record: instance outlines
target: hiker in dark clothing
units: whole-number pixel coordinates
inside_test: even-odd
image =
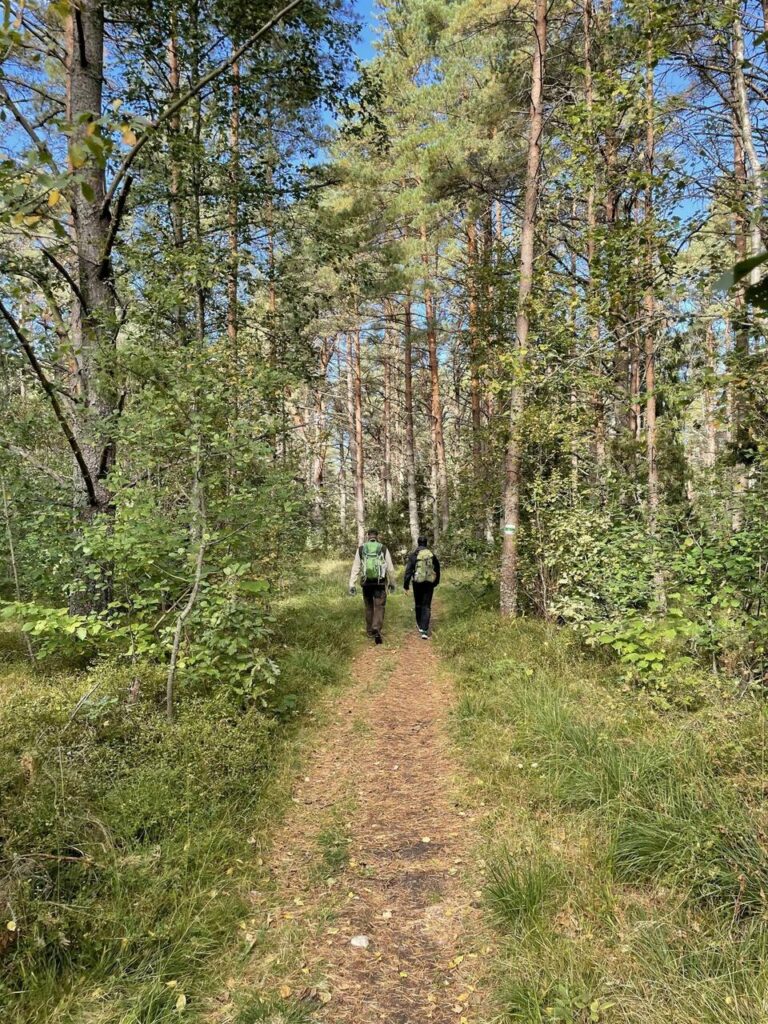
[[[378,541],[378,531],[369,529],[366,543],[360,546],[356,552],[349,580],[349,593],[354,596],[358,579],[360,579],[364,600],[367,636],[372,637],[377,645],[382,643],[382,632],[387,592],[395,593],[395,571],[389,550]]]
[[[419,536],[417,549],[410,554],[407,561],[404,579],[404,588],[407,592],[412,581],[413,586],[416,622],[422,638],[428,641],[431,613],[431,606],[434,589],[440,583],[440,564],[438,558],[427,546],[428,542],[426,536]]]

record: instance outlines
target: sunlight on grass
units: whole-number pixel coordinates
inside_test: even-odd
[[[759,730],[748,725],[762,710],[747,700],[735,722],[736,710],[661,714],[639,695],[622,691],[609,665],[583,656],[573,635],[526,619],[503,624],[495,613],[481,609],[466,590],[447,591],[447,614],[438,642],[458,680],[453,732],[474,775],[473,787],[491,811],[485,830],[490,844],[484,900],[500,934],[501,953],[494,972],[497,1010],[492,1024],[553,1024],[559,1022],[714,1024],[725,1020],[753,1024],[764,1021],[768,995],[768,855],[759,825],[760,805],[749,801],[758,780],[744,780],[743,763],[760,764],[748,748],[730,780],[723,772],[724,756],[736,734],[741,744],[760,742]]]

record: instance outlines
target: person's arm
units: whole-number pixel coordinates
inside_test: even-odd
[[[433,566],[435,573],[435,577],[434,586],[439,585],[441,572],[440,563],[436,555],[433,554]]]
[[[415,569],[415,562],[416,560],[414,551],[408,557],[406,564],[404,579],[404,589],[408,591]]]
[[[385,569],[387,578],[387,582],[390,587],[395,587],[395,570],[389,549],[385,548]]]
[[[349,587],[351,591],[357,584],[361,566],[360,554],[359,547],[356,551],[349,580]]]

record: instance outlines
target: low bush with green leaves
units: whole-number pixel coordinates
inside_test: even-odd
[[[249,950],[239,923],[252,911],[248,892],[268,884],[260,863],[273,823],[288,799],[285,786],[298,728],[326,688],[339,684],[357,642],[359,606],[345,599],[335,567],[323,566],[306,591],[300,589],[275,606],[269,649],[275,668],[275,683],[263,700],[243,703],[228,677],[182,677],[175,721],[167,722],[163,707],[165,670],[144,662],[137,666],[100,662],[80,673],[30,667],[22,662],[23,649],[10,651],[0,682],[0,900],[4,913],[0,946],[0,1001],[9,1024],[65,1024],[75,1020],[151,1024],[178,1019],[177,999],[183,995],[192,1013],[216,978],[217,966],[226,950],[230,967]],[[127,700],[139,679],[137,700]]]
[[[442,594],[448,608],[436,640],[455,672],[458,693],[453,731],[470,771],[472,797],[488,808],[485,902],[503,944],[496,968],[496,1021],[526,1024],[597,1021],[607,1024],[719,1024],[724,1020],[755,1024],[762,1020],[768,994],[767,927],[768,860],[762,802],[766,741],[764,705],[751,691],[722,690],[714,700],[661,707],[652,693],[619,685],[624,671],[606,659],[586,654],[576,632],[525,619],[503,623],[464,587],[451,587]]]

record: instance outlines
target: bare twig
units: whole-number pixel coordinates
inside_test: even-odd
[[[96,508],[99,504],[94,482],[77,439],[64,413],[56,393],[56,389],[46,376],[30,342],[7,307],[0,300],[0,312],[8,324],[21,345],[33,370],[49,399],[55,416],[73,453],[86,489],[89,505]]]
[[[169,720],[173,720],[174,710],[174,690],[178,657],[184,626],[194,607],[201,583],[204,559],[207,543],[205,501],[198,464],[195,480],[195,485],[198,543],[198,547],[195,570],[192,588],[186,604],[179,614],[175,629],[166,688],[166,712]]]

